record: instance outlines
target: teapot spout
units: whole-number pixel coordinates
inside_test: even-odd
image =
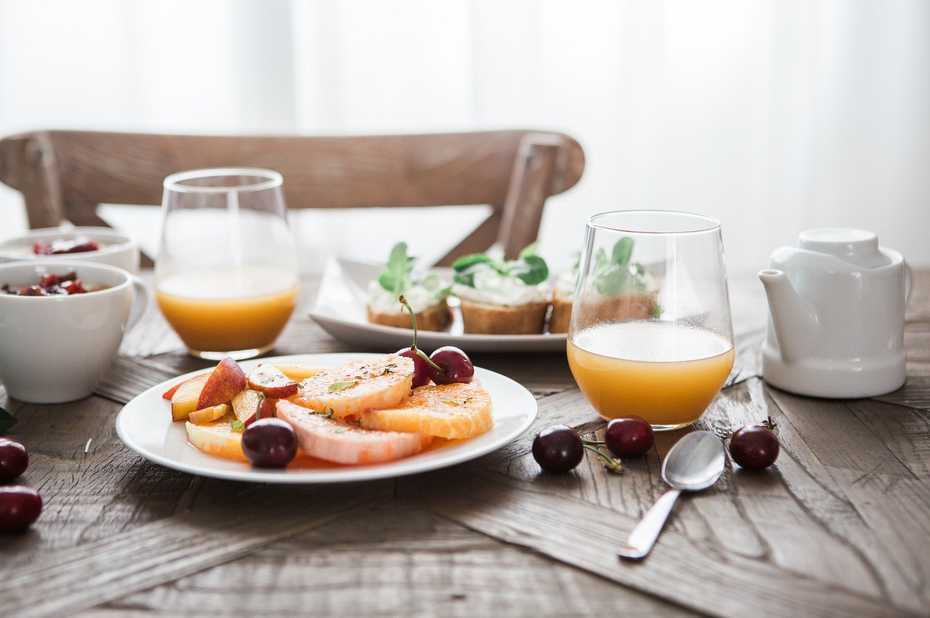
[[[811,354],[818,338],[817,334],[820,329],[819,318],[815,309],[797,293],[786,274],[782,270],[772,269],[759,270],[758,276],[764,287],[767,297],[774,332],[783,361],[790,362]]]

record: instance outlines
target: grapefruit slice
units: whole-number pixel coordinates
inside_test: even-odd
[[[359,415],[368,409],[398,406],[410,395],[414,366],[412,359],[391,354],[377,359],[351,362],[341,366],[325,368],[315,375],[302,381],[297,395],[291,399],[294,403],[325,413],[332,412],[335,418],[340,419]]]
[[[431,438],[419,434],[370,430],[337,421],[285,400],[277,402],[277,416],[290,424],[297,434],[299,444],[303,453],[323,460],[346,464],[373,464],[382,463],[413,455],[429,445]]]
[[[487,432],[493,424],[490,394],[474,380],[467,384],[457,383],[453,384],[424,386],[414,389],[412,396],[401,405],[393,408],[372,410],[362,415],[360,424],[366,428],[391,431],[412,432],[449,439],[461,439],[470,438]]]

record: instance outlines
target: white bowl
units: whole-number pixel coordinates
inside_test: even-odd
[[[65,260],[91,262],[107,264],[126,270],[133,274],[138,273],[140,261],[140,251],[137,243],[129,237],[112,229],[103,227],[74,227],[72,228],[43,228],[30,231],[23,235],[0,242],[0,262],[25,261],[47,262],[53,260]],[[86,237],[101,244],[101,250],[69,254],[47,255],[34,255],[32,248],[36,241],[48,242],[60,239],[72,239],[78,237]]]
[[[0,264],[0,285],[20,286],[36,283],[41,276],[48,273],[63,274],[73,270],[85,283],[107,286],[103,289],[83,294],[44,296],[21,296],[0,292],[0,379],[11,398],[34,403],[57,403],[79,399],[89,395],[109,369],[120,345],[124,332],[140,319],[148,303],[148,291],[140,280],[124,270],[109,265],[65,260],[48,260]]]

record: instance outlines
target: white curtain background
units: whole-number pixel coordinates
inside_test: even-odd
[[[852,0],[556,1],[202,0],[198,1],[56,0],[0,0],[0,134],[45,127],[169,132],[344,134],[418,132],[513,127],[559,129],[576,137],[585,147],[588,165],[579,187],[549,201],[541,234],[542,249],[557,264],[567,264],[591,212],[621,208],[666,208],[702,212],[722,220],[731,274],[744,274],[762,267],[773,247],[792,242],[801,228],[844,224],[875,230],[885,244],[902,250],[914,264],[930,264],[930,3],[921,0],[857,1]],[[394,241],[405,238],[424,257],[435,257],[480,218],[477,212],[418,214],[415,219],[379,211],[338,216],[328,213],[299,213],[293,222],[314,268],[320,255],[332,253],[379,259]],[[138,235],[148,247],[155,243],[157,211],[106,207],[105,217]],[[21,203],[16,192],[0,187],[0,238],[26,228]]]

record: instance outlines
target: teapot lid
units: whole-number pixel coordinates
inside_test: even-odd
[[[880,251],[877,236],[872,232],[864,230],[849,228],[816,228],[801,232],[799,236],[799,246],[803,249],[832,255],[844,261],[861,267],[872,268],[888,265],[892,260]]]

